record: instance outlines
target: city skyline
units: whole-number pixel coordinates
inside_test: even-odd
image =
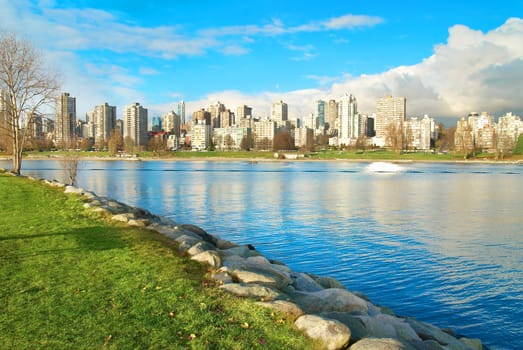
[[[379,1],[368,4],[358,1],[343,3],[326,1],[320,6],[310,6],[291,1],[280,4],[271,1],[242,3],[227,0],[216,7],[206,3],[175,2],[151,5],[117,1],[107,5],[97,1],[66,2],[40,1],[0,1],[2,29],[19,33],[33,42],[52,66],[60,66],[64,84],[61,88],[77,98],[77,117],[81,119],[95,106],[107,101],[121,111],[130,103],[139,102],[150,110],[150,116],[159,116],[171,110],[176,111],[179,100],[185,100],[188,118],[195,111],[220,101],[233,110],[242,104],[252,107],[254,116],[269,116],[272,102],[283,100],[289,105],[289,119],[302,118],[315,111],[315,100],[339,99],[347,92],[358,96],[358,111],[372,114],[376,98],[389,95],[404,96],[409,100],[408,116],[430,115],[437,118],[466,116],[471,111],[485,111],[498,116],[508,112],[523,115],[523,107],[518,96],[523,84],[523,19],[515,17],[522,13],[523,5],[520,1],[505,1],[473,7],[444,1],[437,4],[421,4],[410,1],[399,4]]]

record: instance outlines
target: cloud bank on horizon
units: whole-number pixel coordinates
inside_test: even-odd
[[[477,30],[457,23],[449,28],[446,43],[433,43],[433,51],[418,63],[393,67],[371,74],[348,74],[341,68],[331,74],[323,75],[311,70],[297,73],[310,84],[304,88],[291,88],[281,92],[277,85],[265,85],[257,89],[232,88],[224,85],[210,90],[214,84],[201,81],[201,77],[190,76],[201,69],[196,65],[211,56],[237,63],[238,71],[246,61],[233,61],[247,56],[252,62],[260,54],[262,45],[279,45],[279,50],[290,54],[288,61],[295,65],[312,63],[322,55],[317,42],[303,42],[320,34],[332,39],[333,45],[349,45],[352,39],[341,34],[372,30],[386,24],[388,19],[380,16],[345,13],[320,19],[308,19],[288,25],[276,18],[257,24],[240,24],[208,26],[192,30],[181,24],[152,26],[129,19],[117,12],[94,8],[59,8],[51,1],[35,3],[28,0],[11,1],[0,0],[0,19],[3,29],[20,33],[34,42],[46,55],[51,64],[59,66],[64,76],[64,90],[77,97],[79,117],[104,100],[121,108],[137,100],[156,115],[174,109],[179,99],[186,99],[188,113],[220,101],[233,111],[238,105],[245,104],[253,107],[255,116],[267,116],[272,102],[281,99],[288,103],[291,118],[302,117],[314,111],[316,100],[338,99],[348,91],[357,97],[361,113],[373,113],[376,98],[388,95],[407,97],[407,114],[411,116],[458,117],[473,111],[486,111],[497,116],[511,111],[523,117],[523,104],[520,97],[523,83],[523,19],[515,17],[507,18],[504,24],[487,31]],[[194,88],[199,84],[206,84],[206,89],[187,95],[182,86]],[[206,72],[223,68],[205,61]],[[265,69],[255,64],[245,69],[252,72]],[[188,76],[184,76],[183,68],[192,69]],[[184,81],[171,90],[180,80]]]

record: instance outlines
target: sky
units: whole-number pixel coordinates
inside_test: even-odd
[[[437,119],[462,117],[473,111],[485,111],[497,117],[509,112],[523,116],[523,0],[476,1],[362,0],[283,1],[189,0],[151,1],[118,0],[106,1],[91,0],[61,1],[0,0],[0,29],[30,40],[42,54],[49,66],[59,71],[62,79],[62,90],[77,98],[77,117],[81,119],[96,105],[106,102],[117,107],[120,118],[124,106],[137,102],[149,109],[149,119],[175,109],[180,100],[186,101],[188,114],[219,101],[234,112],[239,105],[251,105],[255,117],[268,117],[271,103],[282,100],[289,104],[289,118],[301,118],[315,111],[315,100],[339,99],[347,92],[357,97],[359,113],[374,114],[376,98],[389,95],[407,97],[407,116],[428,115]]]

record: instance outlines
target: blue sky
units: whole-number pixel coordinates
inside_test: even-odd
[[[407,113],[412,116],[428,114],[437,118],[462,116],[471,111],[487,111],[496,116],[511,111],[522,115],[523,109],[519,96],[523,88],[523,0],[482,1],[472,6],[469,1],[278,1],[81,1],[50,1],[0,0],[0,26],[30,39],[45,55],[50,64],[59,67],[63,77],[63,90],[76,97],[79,118],[96,105],[106,101],[117,106],[121,114],[123,106],[137,101],[149,108],[151,117],[172,109],[180,99],[187,101],[189,112],[220,100],[233,110],[242,103],[253,106],[255,116],[266,116],[272,101],[282,99],[288,103],[291,117],[300,117],[312,112],[317,99],[338,99],[347,91],[357,96],[361,113],[373,113],[375,99],[388,94],[407,96]]]

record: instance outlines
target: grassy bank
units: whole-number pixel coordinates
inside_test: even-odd
[[[489,153],[479,153],[471,157],[465,158],[463,153],[451,153],[443,154],[428,152],[407,152],[399,153],[388,150],[372,150],[368,151],[354,150],[326,150],[315,152],[299,152],[305,156],[298,160],[347,160],[378,161],[382,160],[391,161],[413,161],[436,162],[441,161],[445,162],[464,161],[477,161],[508,162],[523,161],[523,155],[508,155],[501,159],[496,159],[495,154]],[[140,152],[136,154],[141,159],[185,160],[236,160],[274,160],[274,152],[270,151],[233,151],[229,152],[219,151],[199,152],[181,151],[163,153],[159,155],[152,152]],[[65,151],[30,152],[26,154],[26,159],[37,158],[41,159],[54,158],[58,158],[68,153]],[[82,158],[113,159],[119,159],[112,156],[107,152],[92,152],[80,151],[76,153]],[[122,159],[128,159],[124,157]]]
[[[142,229],[135,229],[107,221],[84,210],[80,198],[26,179],[0,175],[0,348],[5,349],[90,349],[97,348],[120,349],[249,349],[260,348],[283,349],[309,349],[315,346],[294,330],[291,322],[269,310],[258,307],[251,301],[237,298],[219,291],[204,279],[205,268],[178,253],[177,248],[166,238]]]

